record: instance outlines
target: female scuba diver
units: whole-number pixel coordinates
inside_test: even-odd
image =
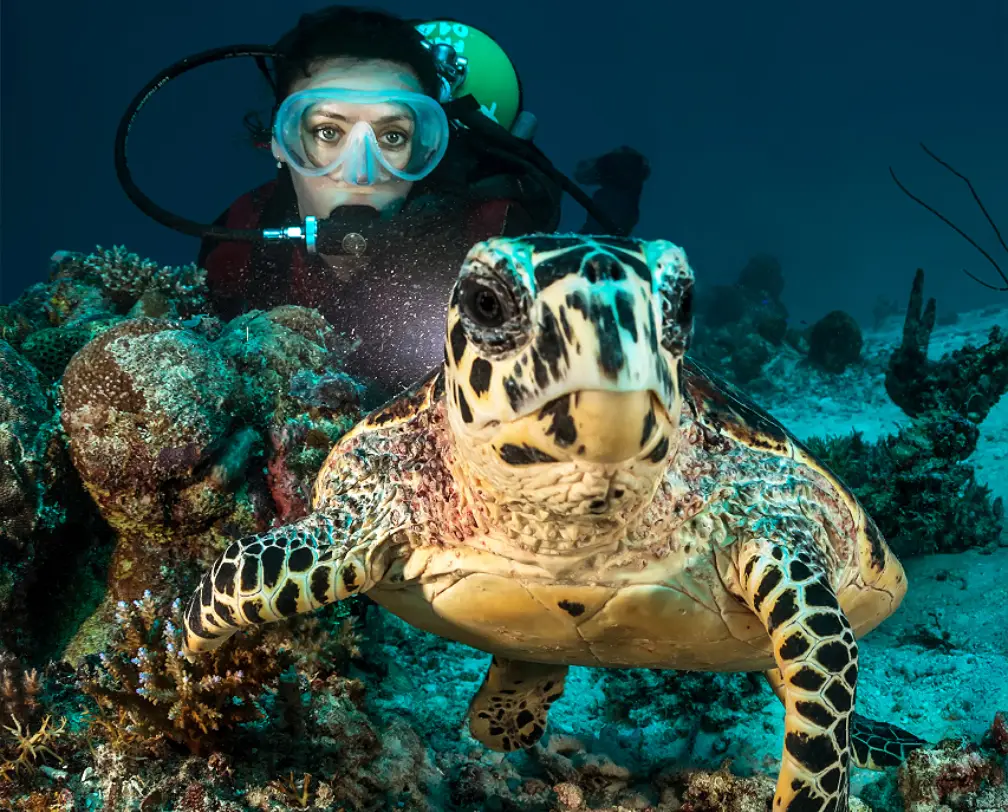
[[[227,319],[247,310],[292,303],[318,309],[347,340],[349,348],[341,363],[348,374],[373,386],[368,401],[387,398],[420,380],[442,361],[444,308],[462,260],[472,244],[493,236],[556,230],[563,190],[573,194],[587,209],[592,230],[626,234],[637,218],[637,199],[628,202],[626,211],[611,218],[557,170],[530,141],[529,115],[521,110],[521,86],[510,60],[491,38],[474,28],[453,21],[410,22],[381,11],[335,6],[301,17],[297,25],[267,51],[236,45],[223,56],[255,56],[274,93],[271,126],[253,132],[261,146],[268,144],[277,163],[277,177],[236,200],[204,233],[199,255],[218,314]],[[119,161],[117,165],[126,192],[145,210],[170,226],[184,230],[138,192]],[[247,238],[259,233],[304,235],[305,240]],[[132,114],[159,85],[156,79],[131,110]],[[120,129],[123,156],[129,113]],[[221,57],[210,53],[203,62]]]

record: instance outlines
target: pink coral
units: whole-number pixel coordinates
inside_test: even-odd
[[[948,809],[998,808],[994,806],[976,806],[976,798],[991,790],[1003,792],[1005,777],[1004,768],[999,759],[986,755],[976,745],[965,745],[955,740],[947,740],[934,749],[922,749],[913,752],[899,770],[898,784],[908,812],[937,812]]]

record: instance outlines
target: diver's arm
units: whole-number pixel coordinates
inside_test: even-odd
[[[644,155],[630,147],[622,146],[596,158],[580,162],[575,173],[576,180],[583,185],[599,185],[592,197],[593,203],[628,236],[639,222],[640,206],[644,183],[650,174],[649,162]],[[589,214],[579,232],[583,234],[604,234],[608,230]]]

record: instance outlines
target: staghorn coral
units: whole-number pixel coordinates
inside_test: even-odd
[[[37,771],[48,761],[61,761],[73,752],[78,743],[75,737],[67,728],[68,722],[65,716],[56,721],[53,714],[47,711],[40,700],[43,687],[41,677],[36,669],[25,669],[16,657],[7,652],[0,652],[0,788],[13,792],[15,779],[26,786]],[[0,792],[0,809],[4,798],[4,792]]]
[[[62,719],[58,724],[53,724],[51,716],[46,716],[34,731],[15,719],[12,725],[3,726],[7,736],[0,743],[0,778],[8,778],[23,771],[33,772],[39,763],[48,758],[60,759],[59,755],[54,748],[66,729],[66,720]]]
[[[192,753],[202,753],[240,725],[262,718],[258,700],[263,691],[274,685],[287,663],[274,647],[261,644],[261,634],[240,635],[212,655],[189,663],[182,654],[182,607],[177,600],[170,605],[147,594],[131,603],[119,602],[116,612],[116,626],[110,650],[99,655],[99,665],[83,667],[80,686],[105,711],[125,714],[129,721],[124,731],[152,743],[164,737],[185,745]]]
[[[989,488],[976,481],[974,468],[965,461],[974,451],[979,434],[975,424],[955,413],[935,411],[921,416],[909,426],[873,444],[866,442],[858,431],[844,437],[810,438],[806,445],[853,490],[898,556],[910,556],[938,552],[951,552],[998,543],[1004,524],[1004,507],[1000,498],[991,501]]]
[[[5,651],[0,651],[0,723],[8,725],[14,722],[26,725],[30,723],[39,707],[38,696],[41,690],[41,683],[37,669],[25,670],[15,656]]]

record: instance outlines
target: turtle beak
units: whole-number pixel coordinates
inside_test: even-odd
[[[651,393],[646,391],[617,392],[613,391],[590,390],[574,393],[572,416],[577,425],[580,439],[577,457],[588,462],[603,463],[618,463],[640,456],[644,446],[651,438],[650,428],[657,426],[654,414],[655,400]]]
[[[658,396],[647,390],[623,391],[593,389],[576,391],[553,399],[535,412],[502,427],[495,433],[494,444],[501,447],[533,449],[535,461],[542,462],[573,461],[611,465],[644,458],[656,463],[663,462],[670,446],[669,439],[673,426],[666,409]]]

